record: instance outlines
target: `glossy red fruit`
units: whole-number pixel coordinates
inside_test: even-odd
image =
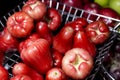
[[[20,62],[21,63],[17,63],[13,66],[12,71],[13,75],[15,76],[23,74],[24,75],[28,76],[33,80],[44,80],[42,75],[38,73],[36,72],[38,71],[36,71],[24,63]]]
[[[47,40],[48,40],[48,41],[50,44],[51,45],[53,41],[53,35],[50,29],[49,28],[47,23],[43,21],[38,21],[40,22],[37,22],[36,26],[36,30],[39,35],[43,38]]]
[[[18,75],[17,75],[10,78],[10,80],[34,80],[29,77],[29,76],[22,74]]]
[[[82,48],[88,51],[91,56],[94,57],[96,56],[96,49],[97,51],[95,44],[91,42],[89,38],[88,38],[86,33],[84,32],[86,31],[80,31],[76,32],[76,33],[74,37],[74,42],[73,47],[76,48]]]
[[[4,53],[0,50],[0,65],[2,65],[4,57]]]
[[[77,23],[74,21],[73,22],[69,22],[66,24],[64,25],[66,26],[70,26],[72,29],[73,27],[73,29],[75,33],[80,30],[83,30],[83,26],[82,25]]]
[[[46,74],[47,71],[52,68],[53,64],[53,62],[50,50],[50,46],[49,42],[45,39],[39,39],[35,40],[35,41],[31,43],[31,45],[27,47],[27,48],[22,50],[20,55],[22,60],[23,60],[23,62],[30,66],[34,69],[39,73],[42,74]]]
[[[60,68],[55,67],[51,69],[47,72],[45,79],[46,80],[67,80],[66,73],[65,75],[64,71]]]
[[[62,68],[66,75],[72,78],[72,79],[83,80],[89,75],[93,67],[93,59],[89,53],[89,51],[88,53],[85,49],[79,48],[73,48],[69,50],[65,53],[65,54],[62,60]]]
[[[99,14],[109,17],[117,19],[120,19],[119,16],[119,14],[115,11],[110,8],[104,8],[100,10]],[[101,20],[105,23],[110,27],[113,27],[114,29],[115,25],[115,21],[111,19],[102,17],[99,19]]]
[[[94,21],[96,21],[97,16],[93,14],[98,14],[99,12],[102,8],[100,5],[94,2],[89,3],[85,4],[83,9],[86,11],[88,11],[83,13],[83,17],[85,17],[87,19]],[[89,15],[91,13],[90,17]],[[89,17],[88,17],[88,16],[89,16]]]
[[[53,63],[55,67],[60,67],[61,68],[62,61],[63,55],[64,54],[62,54],[58,51],[54,49],[52,49],[52,51]]]
[[[28,0],[22,8],[22,12],[23,10],[25,12],[35,20],[39,20],[43,18],[45,15],[47,10],[47,6],[45,4],[38,0]]]
[[[57,12],[59,11],[53,8],[48,8],[46,16],[48,22],[48,26],[50,29],[50,30],[54,31],[58,29],[59,28],[61,24],[62,18],[59,12]]]
[[[39,34],[35,33],[34,33],[30,35],[24,40],[19,43],[19,47],[18,47],[20,54],[22,50],[25,49],[33,43],[31,42],[35,42],[34,41],[41,38]]]
[[[86,19],[84,18],[76,18],[74,21],[75,23],[81,25],[84,29],[88,24],[88,23]]]
[[[97,44],[101,44],[105,42],[109,37],[110,31],[107,25],[102,21],[97,21],[90,23],[86,28],[86,32],[88,36],[91,40],[91,41],[97,45]]]
[[[68,50],[71,49],[73,45],[73,41],[74,31],[72,27],[68,26],[64,26],[56,36],[54,37],[53,42],[53,48],[61,53],[65,54],[64,53]]]
[[[18,39],[14,37],[10,34],[6,28],[5,26],[4,30],[0,33],[0,51],[2,51],[4,53],[8,51],[11,51],[19,49],[18,48],[19,43]]]
[[[84,29],[88,24],[87,20],[84,18],[77,18],[73,21],[69,22],[65,24],[65,26],[69,26],[72,27],[75,32],[75,33],[80,30],[80,31]]]
[[[5,80],[9,80],[9,74],[7,70],[1,65],[0,66],[0,79]]]
[[[16,12],[8,18],[7,23],[7,28],[11,35],[15,36],[13,37],[22,38],[28,36],[31,32],[34,27],[34,21],[29,15],[22,11],[18,11],[20,12]]]
[[[83,8],[83,1],[81,0],[60,0],[60,2],[68,5],[69,6],[75,7],[81,9]]]

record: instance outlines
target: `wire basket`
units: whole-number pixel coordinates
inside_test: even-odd
[[[118,49],[116,48],[120,45],[117,44],[120,42],[120,35],[118,34],[116,39],[115,40],[113,44],[110,48],[109,52],[106,54],[104,54],[104,56],[101,62],[101,72],[103,76],[104,74],[105,80],[119,80],[120,79],[117,74],[118,73],[114,71],[117,70],[119,74],[118,68],[119,69],[120,69],[118,63],[119,65],[119,61],[120,57],[119,59],[120,56],[119,55],[120,53],[118,52],[119,51]],[[117,51],[115,50],[118,50],[118,51]]]
[[[110,37],[109,37],[108,41],[105,42],[104,45],[98,46],[97,51],[97,55],[95,59],[95,64],[93,69],[91,73],[86,79],[87,80],[94,80],[95,76],[99,70],[101,65],[101,61],[106,53],[108,52],[114,41],[115,38],[116,40],[117,33],[120,33],[116,30],[118,29],[120,24],[120,20],[119,20],[112,18],[97,14],[87,12],[87,11],[73,7],[69,6],[65,4],[60,3],[52,0],[49,0],[49,2],[46,2],[46,0],[41,0],[43,3],[44,1],[47,6],[48,7],[52,7],[58,10],[60,13],[62,17],[62,22],[61,26],[62,26],[66,23],[70,21],[75,21],[73,20],[79,17],[83,17],[84,12],[85,13],[89,13],[88,14],[87,18],[86,18],[89,23],[94,21],[89,18],[94,15],[95,17],[96,15],[96,19],[94,20],[97,20],[102,17],[103,18],[105,18],[109,20],[107,21],[111,20],[114,21],[115,25],[114,23],[114,28],[110,27],[111,33]],[[17,51],[14,51],[6,53],[3,65],[9,72],[10,77],[12,77],[12,71],[13,65],[17,63],[23,61],[20,58],[19,52]],[[24,5],[27,0],[25,0],[19,4],[13,9],[2,17],[0,20],[0,30],[2,31],[6,25],[6,22],[9,16],[10,16],[14,13],[21,10],[22,6]]]

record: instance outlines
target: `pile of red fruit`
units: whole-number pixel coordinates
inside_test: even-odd
[[[79,79],[84,79],[88,76],[89,76],[92,69],[93,69],[94,63],[94,58],[96,57],[97,51],[96,53],[97,48],[96,46],[104,43],[109,37],[110,32],[108,27],[104,22],[100,20],[89,23],[87,21],[85,18],[77,18],[73,21],[67,23],[63,26],[61,27],[62,18],[58,10],[57,10],[53,8],[49,8],[43,3],[38,0],[28,0],[23,7],[21,11],[15,13],[9,17],[6,23],[6,27],[4,29],[0,34],[0,60],[1,64],[2,64],[2,57],[3,59],[5,53],[9,51],[16,50],[18,50],[20,54],[20,57],[23,62],[19,62],[14,65],[12,69],[12,71],[13,77],[9,79],[12,80],[24,80],[22,79],[31,80],[60,80]],[[0,72],[0,79],[9,80],[8,71],[1,65]],[[56,31],[58,31],[56,30],[61,29],[55,34],[52,33]]]
[[[69,5],[67,6],[77,7],[78,9],[82,9],[90,13],[93,13],[90,17],[89,19],[93,21],[97,21],[96,20],[98,16],[94,15],[94,13],[97,14],[103,15],[109,17],[107,18],[100,18],[100,20],[101,20],[108,24],[108,26],[113,27],[114,29],[115,25],[114,27],[115,24],[113,23],[114,21],[108,18],[120,19],[120,14],[119,14],[113,9],[109,7],[104,7],[99,4],[96,2],[97,0],[57,0],[60,2]],[[82,18],[83,17],[87,18],[88,17],[88,13],[84,14],[83,14]],[[102,3],[103,2],[107,1],[108,0],[100,1],[102,0],[98,0],[98,1]],[[117,5],[117,2],[115,6],[120,4],[118,3]],[[112,4],[112,0],[111,0],[111,4]],[[120,0],[116,0],[118,1]],[[115,4],[114,2],[113,4]]]

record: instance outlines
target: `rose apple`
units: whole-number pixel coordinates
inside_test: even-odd
[[[50,45],[52,44],[53,40],[53,36],[52,32],[49,28],[47,23],[43,21],[40,21],[36,23],[36,30],[39,35],[43,38],[49,41]]]
[[[52,68],[53,64],[52,56],[50,50],[50,46],[49,42],[45,39],[42,38],[41,40],[41,38],[36,40],[30,43],[32,44],[30,45],[26,48],[21,51],[20,55],[23,62],[30,66],[34,69],[39,73],[42,74],[46,74],[47,71]]]
[[[29,76],[22,74],[18,75],[17,75],[10,78],[10,80],[32,80]]]
[[[83,0],[59,0],[59,2],[65,4],[66,5],[65,8],[62,8],[65,6],[61,5],[60,8],[61,10],[64,9],[65,9],[64,12],[70,12],[72,14],[76,13],[75,12],[75,8],[82,9],[83,9]],[[70,7],[73,7],[72,10]],[[71,11],[69,10],[71,9]]]
[[[64,25],[67,26],[71,26],[75,32],[76,33],[78,31],[82,31],[88,24],[87,20],[84,18],[77,18],[73,21],[69,22],[66,24]]]
[[[68,26],[72,28],[74,32],[75,33],[80,30],[83,30],[83,26],[80,24],[74,21],[72,21],[67,23],[63,26]]]
[[[47,8],[45,4],[38,0],[28,0],[22,8],[22,11],[26,12],[27,14],[31,16],[34,20],[39,20],[43,18],[45,16]]]
[[[9,80],[9,74],[7,70],[1,65],[0,66],[0,79],[5,80]]]
[[[53,41],[53,48],[63,54],[68,50],[72,48],[73,44],[74,31],[73,28],[67,25],[66,24],[54,38]]]
[[[79,24],[83,26],[84,29],[88,24],[87,20],[84,18],[77,18],[73,21],[77,24]]]
[[[58,51],[54,49],[52,49],[52,51],[53,63],[55,67],[60,67],[61,68],[62,61],[63,55],[63,54]]]
[[[4,53],[8,51],[11,51],[19,49],[18,48],[19,43],[18,39],[12,36],[9,32],[5,26],[4,30],[0,33],[0,45],[1,43],[0,47],[0,51],[2,51]]]
[[[15,76],[23,74],[24,75],[28,76],[33,80],[43,80],[43,76],[40,74],[36,72],[38,71],[36,71],[24,63],[20,62],[21,63],[17,63],[13,66],[12,70],[12,74]]]
[[[108,8],[104,8],[100,10],[99,13],[99,14],[109,17],[117,19],[120,19],[118,13],[113,10],[114,9]],[[115,21],[114,21],[111,19],[103,17],[101,17],[100,20],[104,21],[107,25],[114,28],[115,26]]]
[[[34,21],[29,15],[22,11],[18,11],[20,12],[16,12],[8,18],[7,23],[7,28],[11,35],[15,36],[13,37],[22,38],[28,36],[31,32],[34,27]]]
[[[26,38],[26,39],[20,42],[18,47],[20,54],[22,50],[25,49],[33,43],[31,42],[35,42],[34,41],[41,38],[39,34],[35,33],[34,33],[30,35]]]
[[[85,28],[88,24],[87,20],[84,18],[77,18],[73,21],[71,21],[65,24],[65,26],[69,26],[72,27],[75,32],[80,31],[78,30],[83,30],[83,28]]]
[[[4,53],[0,50],[0,65],[2,65],[4,57]]]
[[[98,16],[94,15],[94,13],[97,14],[98,14],[101,9],[101,6],[98,4],[94,2],[90,3],[88,3],[84,5],[84,10],[88,12],[84,12],[83,15],[83,17],[88,18],[89,13],[93,13],[93,14],[90,15],[89,19],[95,21],[97,17]]]
[[[74,7],[78,7],[76,8],[82,9],[83,7],[83,1],[81,0],[60,0],[60,2],[68,5]]]
[[[88,53],[85,49],[79,48],[73,48],[69,50],[68,50],[65,54],[62,60],[62,68],[66,75],[74,79],[84,80],[90,73],[93,67],[93,59],[89,53],[89,51]]]
[[[110,0],[109,3],[109,7],[116,11],[116,12],[120,14],[120,0]]]
[[[46,76],[45,80],[67,80],[66,74],[64,72],[61,68],[53,67],[55,68],[51,68],[46,74]]]
[[[90,23],[86,28],[86,32],[88,36],[91,40],[93,43],[97,44],[101,44],[105,42],[108,38],[110,33],[110,31],[107,25],[102,21],[97,21]]]
[[[96,56],[96,49],[97,51],[95,44],[92,42],[90,40],[87,36],[86,32],[84,31],[80,31],[76,32],[74,37],[73,46],[75,48],[82,48],[88,51],[91,56],[94,57]]]
[[[50,30],[54,31],[57,30],[60,26],[62,19],[62,18],[59,12],[57,12],[59,11],[53,8],[48,8],[47,12],[46,17],[48,24],[48,28],[49,26]]]

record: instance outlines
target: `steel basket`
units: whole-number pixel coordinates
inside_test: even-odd
[[[89,23],[94,21],[89,18],[94,15],[95,17],[96,15],[96,19],[94,20],[98,20],[100,18],[105,18],[109,20],[107,21],[111,20],[114,21],[115,25],[114,23],[114,28],[112,27],[110,27],[111,34],[109,38],[104,44],[97,47],[97,56],[96,56],[94,61],[95,61],[93,70],[92,70],[90,75],[85,79],[88,80],[94,80],[96,75],[99,70],[101,65],[101,61],[102,61],[105,54],[108,53],[109,50],[117,36],[117,34],[120,32],[116,29],[118,29],[120,25],[120,20],[108,17],[98,14],[91,13],[86,11],[82,9],[80,9],[66,5],[67,4],[63,4],[59,2],[57,2],[53,0],[49,0],[49,3],[46,3],[46,0],[41,0],[43,3],[44,1],[47,6],[48,7],[52,7],[58,10],[60,13],[62,17],[62,22],[61,26],[62,26],[66,23],[71,21],[75,21],[73,20],[79,17],[83,17],[84,12],[85,13],[88,13],[88,16],[86,18]],[[14,51],[6,53],[4,60],[3,65],[9,72],[10,77],[14,76],[12,75],[12,71],[13,65],[17,63],[23,61],[20,58],[19,52],[17,51]],[[18,4],[15,8],[11,10],[3,16],[0,20],[0,30],[2,31],[6,25],[6,22],[9,16],[10,16],[14,13],[21,10],[23,5],[24,5],[27,0],[24,0],[24,1]],[[107,25],[107,22],[106,23]]]

